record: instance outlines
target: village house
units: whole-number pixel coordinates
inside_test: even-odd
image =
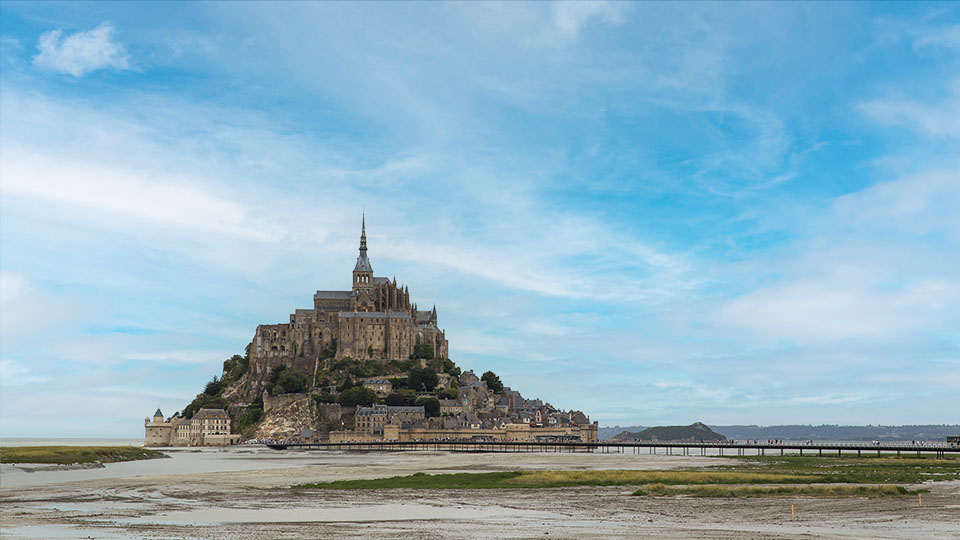
[[[388,395],[392,392],[393,385],[389,380],[378,378],[364,380],[362,384],[363,388],[368,388],[374,391],[377,396],[382,398]]]
[[[371,407],[358,406],[355,415],[355,430],[360,433],[375,435],[383,435],[385,426],[392,422],[407,426],[415,422],[423,421],[425,417],[425,410],[423,406],[391,406],[375,404]]]
[[[463,408],[459,400],[446,399],[442,399],[440,402],[440,415],[458,415],[463,412]]]

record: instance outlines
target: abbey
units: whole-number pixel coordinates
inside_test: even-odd
[[[375,276],[368,256],[364,217],[362,224],[359,255],[352,273],[352,289],[344,291],[316,291],[312,309],[298,309],[291,315],[289,323],[258,326],[250,350],[250,375],[261,381],[277,364],[295,367],[313,373],[320,367],[321,362],[346,358],[387,361],[408,359],[418,344],[430,345],[435,356],[448,358],[448,343],[443,330],[439,329],[436,307],[422,312],[411,300],[408,288],[399,286],[396,280]]]

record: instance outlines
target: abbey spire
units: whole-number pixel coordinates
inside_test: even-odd
[[[353,273],[353,290],[358,291],[362,289],[370,290],[373,286],[373,270],[367,255],[367,249],[365,227],[365,214],[362,220],[361,238],[358,258]]]
[[[367,248],[365,228],[365,214],[363,217],[359,254],[355,268],[353,273],[362,272],[370,272],[372,277],[372,267],[367,255]]]

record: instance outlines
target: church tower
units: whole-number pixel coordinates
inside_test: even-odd
[[[359,255],[353,273],[353,289],[356,309],[360,311],[367,311],[372,308],[373,290],[373,270],[367,255],[367,250],[365,228],[365,215],[362,222],[362,228]]]

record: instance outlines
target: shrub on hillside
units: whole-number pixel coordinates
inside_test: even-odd
[[[372,405],[377,399],[375,392],[371,389],[360,386],[354,386],[342,392],[339,398],[339,403],[344,407],[368,406]]]
[[[272,395],[276,395],[288,393],[299,393],[303,392],[309,387],[310,375],[304,371],[294,368],[281,365],[275,367],[271,372],[267,379],[267,391]]]
[[[424,407],[426,417],[435,417],[440,415],[440,401],[436,398],[430,397],[428,398],[420,398],[416,400],[415,405]]]

